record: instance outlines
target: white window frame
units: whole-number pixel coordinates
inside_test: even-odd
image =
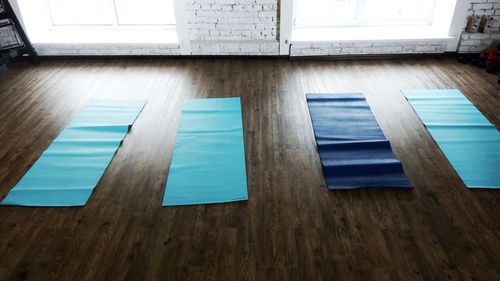
[[[117,23],[112,25],[53,25],[52,21],[49,17],[48,6],[44,6],[47,10],[42,20],[46,27],[51,31],[58,32],[71,32],[72,30],[79,29],[88,32],[94,32],[119,31],[121,32],[132,31],[140,33],[144,30],[152,31],[171,30],[176,37],[175,42],[159,43],[110,43],[82,43],[72,44],[75,50],[80,46],[95,46],[101,48],[114,48],[122,46],[127,49],[132,46],[135,48],[147,48],[152,45],[156,46],[167,45],[179,45],[180,53],[184,55],[190,54],[190,47],[187,18],[186,4],[184,0],[174,0],[174,6],[175,24],[149,25],[151,24],[135,25],[120,25]],[[33,26],[33,23],[28,23],[31,14],[26,14],[22,12],[22,8],[18,0],[10,0],[18,18],[26,32]],[[61,48],[61,43],[54,43],[40,42],[39,44],[45,47],[52,45],[57,48]],[[45,0],[28,0],[32,3],[38,3],[39,7],[43,9]],[[37,41],[33,42],[36,48]],[[30,35],[28,31],[28,36]]]
[[[292,37],[294,16],[294,0],[281,0],[280,15],[280,21],[279,38],[280,44],[279,51],[280,55],[289,55],[290,51],[290,45]]]
[[[279,36],[280,44],[280,55],[289,55],[291,44],[298,42],[303,43],[312,43],[319,42],[323,43],[345,41],[344,39],[338,39],[329,37],[318,40],[312,40],[304,41],[295,39],[293,35],[296,28],[294,25],[294,10],[295,0],[282,0],[280,10],[280,32]],[[471,0],[455,0],[455,6],[450,26],[443,38],[448,42],[446,51],[453,52],[457,50],[461,34],[465,24],[465,20],[467,12],[471,4]],[[427,39],[423,37],[408,39],[402,39],[398,41],[404,41],[427,40]],[[382,39],[378,40],[374,40],[370,39],[371,42],[390,41],[395,41],[393,40],[386,40]],[[437,38],[428,38],[429,41]],[[364,41],[363,39],[359,39],[359,41]],[[437,0],[438,5],[440,0]]]
[[[295,19],[296,18],[297,4],[298,0],[295,0],[293,9],[294,13],[293,25],[300,28],[315,27],[321,28],[332,27],[351,27],[374,26],[391,26],[398,25],[396,26],[419,25],[431,25],[433,16],[436,6],[436,2],[439,0],[432,0],[432,9],[427,17],[427,20],[419,21],[400,21],[396,20],[382,21],[370,21],[365,19],[365,13],[368,0],[357,0],[354,19],[350,20],[337,20],[323,21],[319,20],[311,23],[298,25]]]

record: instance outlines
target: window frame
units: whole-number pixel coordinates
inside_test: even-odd
[[[371,39],[357,38],[359,39],[349,39],[339,38],[329,30],[324,28],[302,28],[294,26],[293,22],[294,18],[294,4],[296,0],[290,0],[288,1],[281,1],[280,10],[280,30],[279,35],[280,49],[280,55],[286,56],[290,54],[290,49],[293,44],[307,44],[318,43],[327,44],[331,42],[351,42],[355,41],[366,42],[392,42],[396,41],[400,42],[430,40],[436,40],[435,36],[414,36],[410,39],[387,39],[383,38]],[[440,40],[445,40],[447,43],[447,52],[454,52],[457,50],[463,28],[465,27],[465,19],[471,4],[471,0],[437,0],[434,16],[434,20],[431,26],[425,28],[430,29],[440,28]],[[304,30],[307,32],[320,30],[322,35],[320,37],[306,38],[302,38],[296,35],[296,31]],[[443,6],[446,11],[443,15]],[[350,28],[353,29],[364,29],[362,28]]]
[[[152,46],[178,46],[181,55],[187,55],[191,53],[191,46],[187,19],[186,0],[173,0],[174,10],[175,24],[166,26],[142,25],[136,26],[128,25],[114,29],[109,28],[109,26],[58,26],[52,27],[51,20],[46,12],[41,0],[10,0],[18,18],[35,48],[38,46],[60,48],[64,51],[64,55],[71,54],[79,54],[79,48],[95,48],[104,53],[115,48],[121,48],[125,50],[134,49],[143,50],[147,51]],[[130,36],[141,35],[141,39],[129,41],[123,38],[125,34],[129,39]],[[89,39],[91,33],[95,33],[99,38],[95,40]],[[75,38],[66,39],[68,35],[73,37],[84,38],[81,40],[71,40]],[[107,40],[100,41],[101,36],[106,36]],[[81,31],[84,36],[79,36]]]

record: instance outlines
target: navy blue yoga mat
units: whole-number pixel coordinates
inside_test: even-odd
[[[362,93],[348,93],[346,94],[307,94],[307,100],[316,140],[326,182],[329,189],[381,188],[400,188],[404,189],[411,188],[411,184],[406,177],[401,162],[394,156],[389,142],[385,137]]]

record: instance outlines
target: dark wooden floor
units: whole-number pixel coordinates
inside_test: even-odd
[[[4,196],[87,101],[92,98],[147,99],[148,105],[139,117],[86,206],[79,208],[46,208],[0,207],[0,280],[378,280],[500,280],[500,190],[467,190],[399,91],[403,88],[459,88],[498,127],[500,123],[500,91],[495,78],[475,68],[458,64],[452,59],[433,59],[337,61],[238,60],[234,59],[183,59],[177,60],[117,59],[113,60],[50,60],[35,68],[23,62],[11,63],[9,72],[0,75],[0,199]],[[186,98],[225,97],[241,96],[243,105],[249,198],[248,202],[226,204],[162,208],[161,203],[176,133],[181,102]],[[363,92],[414,186],[411,191],[375,190],[328,191],[325,186],[304,96],[304,92]]]

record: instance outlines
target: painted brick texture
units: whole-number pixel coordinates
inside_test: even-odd
[[[189,34],[191,40],[276,40],[277,12],[277,0],[241,0],[237,1],[231,0],[188,0],[186,6],[188,17]]]
[[[344,42],[322,43],[311,43],[293,44],[291,47],[291,56],[318,56],[325,55],[332,56],[355,55],[393,54],[404,54],[427,53],[443,53],[446,49],[446,42],[442,41],[417,41],[397,42],[393,41],[381,42],[373,42],[359,41],[357,42]]]
[[[167,55],[180,55],[180,46],[177,44],[168,45],[158,44],[132,44],[128,45],[120,44],[78,44],[78,46],[73,46],[66,44],[37,44],[36,49],[39,55],[56,56],[89,55],[96,56],[100,55],[107,56],[122,56],[133,55],[137,56],[144,55],[158,56]]]
[[[187,0],[186,5],[191,53],[195,55],[277,55],[279,52],[279,43],[277,39],[278,13],[279,0]]]
[[[492,18],[488,25],[489,25],[484,33],[468,33],[464,31],[462,34],[458,49],[458,53],[476,53],[481,51],[488,47],[493,41],[500,40],[500,0],[472,0],[471,5],[468,11],[468,15],[478,15],[480,16],[485,15]]]

